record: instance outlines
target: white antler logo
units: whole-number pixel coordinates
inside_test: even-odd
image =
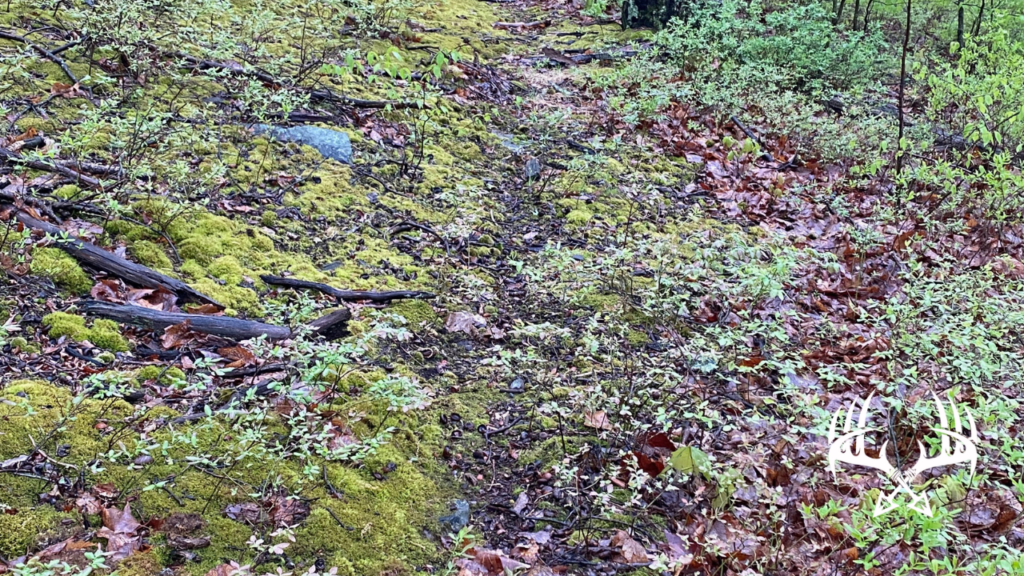
[[[970,427],[970,437],[964,437],[960,412],[954,401],[950,400],[953,417],[953,429],[950,429],[945,408],[937,395],[932,393],[937,408],[940,426],[930,428],[942,438],[938,455],[929,458],[922,442],[918,441],[920,456],[912,468],[905,474],[891,464],[886,455],[887,441],[882,444],[877,457],[871,457],[865,451],[865,433],[878,430],[867,426],[869,406],[874,393],[872,392],[863,403],[855,428],[853,427],[855,405],[851,404],[847,413],[842,435],[836,437],[836,427],[843,409],[838,410],[832,419],[828,437],[829,445],[828,461],[830,470],[835,477],[837,462],[879,470],[897,486],[891,493],[881,495],[876,504],[873,516],[877,517],[896,508],[895,497],[902,492],[908,493],[911,500],[909,507],[930,517],[932,513],[927,495],[916,493],[911,483],[924,471],[932,468],[970,462],[973,477],[977,461],[977,432],[974,420],[967,408],[963,409]],[[954,440],[954,446],[950,447],[950,439]]]

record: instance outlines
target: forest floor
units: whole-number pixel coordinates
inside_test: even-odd
[[[459,0],[405,4],[401,20],[371,9],[361,19],[321,8],[261,4],[103,2],[72,8],[15,0],[0,15],[5,133],[0,133],[0,217],[0,573],[57,574],[227,574],[614,574],[632,571],[680,574],[884,573],[953,556],[967,562],[1010,562],[1023,543],[1019,378],[1008,377],[1024,352],[1021,236],[978,226],[938,239],[884,210],[885,183],[851,177],[852,158],[810,158],[795,137],[679,102],[662,103],[658,120],[631,121],[621,100],[643,97],[639,84],[686,82],[634,62],[652,47],[652,33],[583,14],[573,3]],[[902,506],[875,520],[874,503],[891,487],[880,473],[826,470],[831,415],[873,392],[893,399],[884,433],[895,461],[912,459],[928,429],[933,391],[970,406],[979,430],[977,470],[960,465],[926,473],[932,517]],[[98,317],[97,301],[155,311],[255,320],[284,330],[284,336],[246,338],[204,333],[196,319],[146,327],[132,308],[116,322]],[[351,164],[252,129],[255,124],[313,125],[343,132],[352,140]],[[78,261],[69,235],[188,286],[162,288]],[[345,334],[332,340],[301,327],[337,309],[348,311]],[[363,292],[417,291],[384,297],[283,286],[277,276]],[[822,105],[820,123],[844,122]],[[33,220],[58,227],[43,235]]]

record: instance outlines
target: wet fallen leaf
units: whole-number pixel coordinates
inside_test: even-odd
[[[611,545],[620,548],[620,552],[623,560],[627,563],[633,564],[647,562],[648,558],[645,548],[637,542],[626,532],[622,530],[617,530],[611,539]]]
[[[218,348],[217,353],[232,361],[226,366],[229,368],[235,368],[247,366],[252,366],[257,364],[257,358],[248,350],[241,346]]]

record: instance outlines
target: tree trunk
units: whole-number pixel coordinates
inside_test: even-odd
[[[833,25],[837,25],[841,21],[845,6],[846,0],[841,0],[838,9],[835,14],[832,23]]]
[[[964,44],[965,28],[965,9],[962,3],[962,0],[958,1],[957,22],[957,40],[958,48],[963,48]]]
[[[863,20],[863,30],[865,34],[868,32],[869,18],[872,6],[873,6],[874,0],[868,0],[865,10]]]
[[[855,0],[853,18],[851,28],[851,30],[857,31],[857,24],[860,11],[860,0]]]
[[[903,142],[905,127],[904,101],[905,97],[906,69],[906,63],[911,31],[911,20],[912,0],[907,0],[906,7],[906,11],[905,32],[902,47],[900,75],[900,81],[898,95],[898,122],[899,120],[896,165],[896,171],[897,175],[901,173],[904,159]]]
[[[658,29],[665,27],[672,19],[677,17],[686,19],[690,14],[695,0],[623,0],[621,14],[621,22],[623,29],[647,27]]]

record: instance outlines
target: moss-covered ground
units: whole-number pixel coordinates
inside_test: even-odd
[[[755,166],[754,146],[676,101],[664,103],[662,123],[627,119],[622,93],[661,74],[660,62],[630,60],[650,48],[651,31],[624,31],[571,7],[464,0],[297,1],[225,0],[38,2],[13,0],[0,10],[0,28],[56,50],[72,75],[19,41],[0,39],[0,137],[6,149],[39,135],[43,147],[19,153],[92,170],[100,186],[12,162],[1,187],[53,209],[65,231],[192,286],[223,305],[216,313],[295,327],[344,305],[354,312],[347,336],[333,343],[299,334],[291,340],[232,342],[199,336],[170,343],[157,332],[82,315],[86,297],[111,298],[96,282],[113,280],[81,266],[52,239],[13,227],[0,233],[0,352],[0,562],[60,559],[82,569],[99,543],[110,553],[119,539],[101,531],[111,511],[127,509],[143,526],[130,532],[131,553],[114,553],[99,573],[204,575],[231,561],[257,573],[384,575],[457,572],[467,546],[494,547],[530,565],[639,569],[657,557],[672,573],[798,573],[797,565],[855,570],[843,551],[858,546],[892,556],[862,524],[880,485],[860,479],[833,496],[816,464],[828,413],[854,384],[874,378],[906,391],[909,379],[997,381],[1019,366],[1019,350],[995,336],[1014,334],[1022,322],[1019,278],[1006,284],[992,266],[961,271],[940,282],[905,267],[901,301],[849,303],[863,284],[833,284],[828,274],[849,265],[862,281],[874,252],[848,238],[827,247],[819,241],[830,207],[803,208],[837,193],[795,169]],[[314,149],[252,133],[255,123],[310,124],[347,133],[355,153],[351,165],[324,158]],[[321,294],[267,285],[266,273],[322,283],[344,290],[424,290],[434,299],[339,303]],[[960,539],[960,529],[909,517],[905,547]],[[770,207],[820,215],[801,235],[755,217]],[[1011,397],[985,400],[977,393],[978,420],[1020,422],[1019,404]],[[1005,433],[989,451],[996,476],[1019,470],[1020,453]],[[472,512],[468,529],[440,521],[466,500]],[[189,518],[196,543],[184,544],[171,519]],[[947,504],[963,489],[954,480],[932,495]],[[971,362],[950,361],[948,348],[962,349]],[[683,464],[675,450],[693,446],[696,455]],[[997,481],[990,502],[1011,492]]]

